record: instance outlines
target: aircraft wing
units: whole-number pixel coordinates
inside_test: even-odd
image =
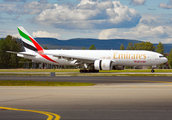
[[[27,53],[25,52],[17,52],[11,51],[7,51],[5,52],[11,53],[24,55],[35,57],[37,55]]]
[[[97,59],[94,59],[86,57],[75,56],[71,55],[61,54],[55,54],[47,53],[43,53],[41,54],[52,55],[53,57],[57,57],[59,59],[65,59],[69,61],[75,61],[73,60],[77,61],[74,63],[78,64],[89,63],[95,63],[93,62]]]

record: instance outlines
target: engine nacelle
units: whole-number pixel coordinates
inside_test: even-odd
[[[110,60],[105,60],[107,59],[103,60],[95,60],[94,65],[94,69],[97,70],[111,70],[112,68],[112,61]]]

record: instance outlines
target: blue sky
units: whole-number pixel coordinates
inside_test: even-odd
[[[153,43],[159,43],[157,42],[168,43],[172,43],[172,0],[34,0],[0,0],[0,38],[5,37],[8,35],[12,35],[18,38],[17,26],[22,26],[34,37],[52,37],[64,40],[74,38],[89,38],[110,39],[123,38],[128,39],[132,39],[144,41],[149,41]]]

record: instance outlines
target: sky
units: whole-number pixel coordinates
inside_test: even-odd
[[[19,37],[17,29],[18,26],[22,26],[29,32],[31,36],[36,37],[49,37],[64,40],[75,38],[87,38],[110,39],[131,39],[145,41],[143,42],[159,43],[159,42],[172,44],[172,0],[0,0],[0,38],[4,38],[8,35],[11,35],[15,37]]]

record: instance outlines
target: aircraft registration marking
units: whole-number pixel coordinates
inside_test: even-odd
[[[60,116],[54,113],[47,112],[43,111],[29,110],[25,109],[19,109],[15,108],[3,107],[0,106],[0,108],[4,110],[8,110],[21,111],[29,112],[33,112],[46,115],[49,117],[45,120],[53,120],[53,115],[54,117],[55,115],[55,119],[54,120],[59,120],[60,118]]]

